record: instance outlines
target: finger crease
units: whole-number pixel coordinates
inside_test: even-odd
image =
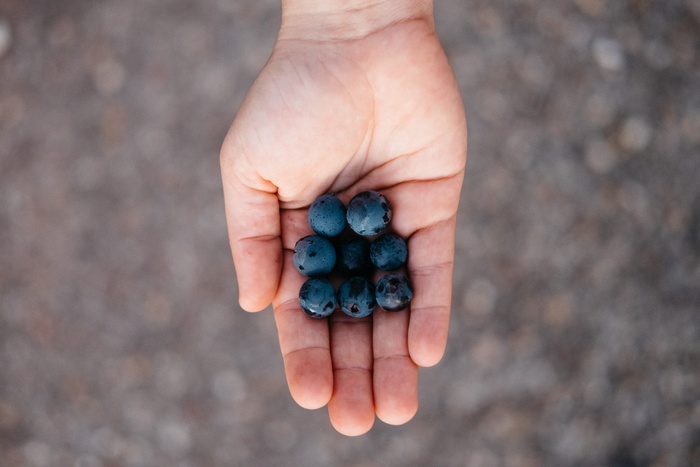
[[[313,351],[320,350],[326,352],[330,352],[329,347],[319,346],[308,346],[306,347],[284,351],[282,353],[284,359],[301,352],[308,351]]]
[[[293,298],[276,305],[273,304],[274,310],[280,312],[287,312],[291,311],[293,312],[297,312],[299,307],[299,302],[297,298]]]
[[[334,371],[345,371],[356,372],[369,373],[373,370],[372,369],[371,367],[367,368],[359,366],[347,366],[340,367],[334,366]]]
[[[417,276],[432,276],[439,272],[447,270],[447,271],[451,270],[454,266],[454,260],[448,260],[441,262],[437,263],[423,266],[411,267],[410,272],[411,276],[415,278]]]
[[[414,314],[420,313],[421,314],[435,314],[433,315],[443,314],[451,308],[448,306],[433,305],[431,306],[423,306],[419,307],[411,306],[411,313]]]
[[[238,242],[267,242],[280,239],[280,236],[276,234],[263,234],[259,235],[240,237],[235,240]]]
[[[379,362],[390,361],[388,362],[399,360],[408,359],[406,360],[411,360],[409,356],[406,354],[392,354],[384,356],[379,356],[374,358],[374,363]]]

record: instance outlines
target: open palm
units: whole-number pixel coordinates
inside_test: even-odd
[[[456,214],[466,158],[466,128],[460,95],[450,68],[429,21],[417,20],[397,23],[361,39],[330,42],[279,40],[271,57],[247,96],[223,144],[221,160],[229,235],[238,278],[241,307],[254,312],[273,304],[290,392],[298,404],[307,408],[318,408],[327,404],[332,424],[341,434],[358,435],[370,429],[376,415],[386,423],[401,424],[409,420],[417,409],[417,367],[437,364],[443,354],[448,332]],[[305,278],[295,270],[291,259],[295,241],[312,232],[306,220],[308,207],[320,194],[332,192],[345,202],[366,188],[381,191],[393,204],[392,230],[408,240],[409,253],[408,268],[415,292],[410,310],[390,313],[378,308],[371,317],[358,319],[336,312],[327,320],[313,320],[299,308],[298,291]]]

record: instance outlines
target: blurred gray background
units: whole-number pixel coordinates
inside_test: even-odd
[[[272,313],[247,314],[238,308],[235,274],[227,243],[218,158],[219,147],[237,108],[273,46],[280,13],[277,1],[193,0],[0,0],[0,466],[621,466],[700,466],[700,0],[457,0],[436,2],[437,29],[461,86],[470,125],[470,150],[458,228],[453,317],[447,356],[437,367],[421,371],[420,411],[408,425],[392,428],[378,421],[369,435],[348,439],[332,431],[326,412],[299,409],[287,391]]]

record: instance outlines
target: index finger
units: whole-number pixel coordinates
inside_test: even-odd
[[[238,282],[240,307],[248,311],[259,311],[271,303],[278,286],[282,263],[282,251],[279,204],[274,185],[259,178],[242,163],[236,161],[226,149],[222,149],[221,160],[222,179],[229,240]]]

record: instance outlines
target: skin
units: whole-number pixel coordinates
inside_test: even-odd
[[[442,358],[447,340],[454,255],[455,220],[466,159],[466,124],[461,97],[454,77],[435,33],[430,9],[423,8],[417,13],[386,20],[375,27],[364,25],[330,38],[328,30],[304,35],[296,16],[283,12],[282,28],[274,52],[252,87],[232,125],[221,150],[221,164],[229,237],[238,279],[240,307],[257,312],[272,303],[290,392],[300,406],[313,410],[327,405],[331,423],[338,432],[354,437],[370,430],[376,416],[386,423],[398,425],[408,422],[417,411],[418,366],[433,366]],[[382,192],[393,204],[392,230],[408,240],[408,271],[416,291],[410,309],[392,313],[377,309],[372,317],[356,319],[337,311],[329,319],[313,320],[299,308],[298,292],[305,279],[294,267],[291,257],[296,240],[312,233],[306,218],[308,207],[321,194],[333,192],[346,204],[355,194],[368,188]]]

